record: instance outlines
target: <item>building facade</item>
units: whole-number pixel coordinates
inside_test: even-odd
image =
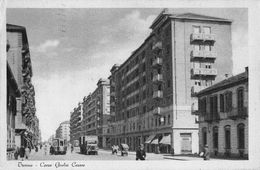
[[[109,80],[105,79],[100,79],[97,84],[97,87],[94,92],[90,94],[86,97],[84,97],[83,102],[83,111],[82,132],[82,136],[93,135],[97,135],[98,137],[98,146],[102,148],[107,147],[108,136],[106,132],[107,132],[108,125],[107,124],[107,120],[110,114],[110,89]]]
[[[21,146],[33,148],[38,143],[39,137],[39,121],[36,115],[35,100],[35,94],[34,87],[31,80],[32,75],[32,65],[30,56],[29,47],[26,31],[24,27],[15,25],[7,24],[7,148],[14,148],[14,146],[21,147]]]
[[[60,124],[56,131],[56,138],[60,138],[66,140],[68,143],[70,140],[70,123],[69,121],[65,121],[61,123]]]
[[[111,90],[111,120],[110,127],[113,138],[111,143],[115,144],[126,143],[130,146],[130,150],[135,150],[140,143],[145,143],[147,152],[173,152],[177,154],[184,153],[196,153],[199,151],[198,138],[198,126],[195,121],[197,117],[195,114],[198,108],[197,98],[195,96],[196,92],[213,84],[215,80],[221,79],[223,74],[231,74],[232,67],[231,26],[231,20],[195,14],[191,13],[176,14],[164,9],[154,21],[151,26],[152,31],[141,46],[133,52],[131,56],[121,65],[114,65],[111,70],[110,82]]]
[[[199,122],[200,146],[200,151],[203,151],[203,147],[207,144],[210,152],[212,156],[231,157],[248,157],[248,70],[247,67],[245,72],[229,78],[218,83],[208,88],[203,90],[197,94],[199,101]]]
[[[83,107],[82,103],[78,103],[78,107],[74,108],[74,109],[70,114],[70,143],[73,144],[74,142],[74,140],[79,140],[81,135],[81,125],[83,118]]]

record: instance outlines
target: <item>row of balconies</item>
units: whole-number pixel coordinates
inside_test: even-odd
[[[217,53],[212,51],[198,50],[192,50],[191,53],[191,59],[205,59],[203,58],[208,59],[216,59]]]
[[[192,86],[191,91],[191,95],[194,96],[200,91],[208,87],[206,86],[198,86],[194,85],[196,86]]]
[[[191,76],[217,76],[217,69],[211,68],[192,68],[191,71]]]
[[[215,42],[215,34],[211,34],[199,33],[192,33],[191,36],[191,42],[196,41],[206,41]]]
[[[222,119],[230,119],[234,120],[239,118],[246,119],[244,118],[248,117],[248,109],[247,107],[243,107],[241,108],[234,108],[230,111],[226,112],[221,113],[223,112],[217,112],[214,114],[207,113],[203,115],[199,115],[199,122],[207,122],[218,121]]]

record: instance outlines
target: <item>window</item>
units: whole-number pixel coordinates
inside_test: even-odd
[[[208,128],[204,127],[202,129],[202,141],[203,141],[202,145],[205,146],[207,143],[207,129]]]
[[[244,92],[243,88],[239,88],[237,91],[237,106],[240,111],[244,106]]]
[[[195,51],[199,51],[200,49],[200,45],[196,44],[195,45],[194,43],[193,48]]]
[[[161,72],[161,68],[158,68],[157,70],[158,74],[161,74],[162,70]]]
[[[170,124],[170,113],[168,116],[168,124]]]
[[[218,148],[218,127],[214,127],[213,130],[213,148]]]
[[[211,34],[211,28],[209,27],[203,27],[204,33],[207,34]]]
[[[245,133],[244,135],[245,128],[244,123],[243,125],[242,123],[238,125],[237,128],[238,143],[238,148],[240,149],[244,149],[245,147]]]
[[[211,45],[205,45],[204,47],[205,51],[211,51],[212,48]]]
[[[193,33],[198,34],[200,33],[200,26],[193,26]]]
[[[161,91],[162,89],[162,85],[160,83],[158,86],[158,90]]]
[[[220,112],[224,112],[224,95],[222,94],[220,94]]]
[[[201,98],[203,99],[199,99],[199,110],[203,116],[204,115],[206,114],[206,98]]]
[[[228,125],[224,127],[225,135],[225,149],[230,149],[231,145],[229,144],[231,144],[230,139],[230,126]]]
[[[166,54],[170,54],[170,45],[169,43],[166,47]]]
[[[232,92],[227,92],[225,95],[225,111],[228,112],[232,110]]]
[[[167,87],[169,88],[171,85],[171,81],[169,80],[167,80]]]

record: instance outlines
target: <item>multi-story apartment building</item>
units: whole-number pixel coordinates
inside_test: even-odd
[[[98,142],[99,147],[107,147],[106,145],[107,137],[106,133],[104,134],[103,132],[107,132],[107,120],[110,114],[110,89],[109,80],[104,79],[100,79],[97,84],[97,87],[94,92],[90,94],[86,97],[84,97],[83,102],[83,111],[82,132],[82,136],[93,135],[97,135],[98,137]]]
[[[248,157],[248,67],[245,72],[229,78],[217,83],[212,86],[201,91],[197,94],[199,101],[199,136],[200,151],[203,151],[203,147],[207,144],[210,152],[212,156],[231,156]]]
[[[60,124],[56,131],[56,138],[60,138],[66,140],[68,143],[70,140],[70,123],[69,121],[65,121],[61,123]]]
[[[193,114],[197,109],[197,98],[194,97],[195,93],[204,88],[213,84],[214,80],[218,79],[219,75],[231,74],[232,70],[231,24],[230,20],[190,13],[176,14],[163,10],[154,21],[151,26],[152,31],[141,46],[133,52],[129,58],[122,64],[113,66],[111,70],[110,82],[111,88],[111,124],[112,144],[126,143],[130,146],[130,150],[135,150],[140,143],[145,143],[147,152],[164,152],[187,153],[195,153],[199,151],[198,144],[198,125],[195,121],[197,115]]]
[[[15,25],[7,24],[7,132],[7,148],[14,148],[14,146],[32,146],[38,143],[39,129],[39,121],[36,116],[35,99],[35,94],[34,87],[31,81],[32,73],[32,65],[30,56],[29,47],[26,31],[24,27]]]
[[[74,108],[74,109],[70,114],[70,143],[73,144],[74,140],[79,140],[81,135],[81,126],[83,118],[83,107],[82,103],[78,103],[78,107]]]

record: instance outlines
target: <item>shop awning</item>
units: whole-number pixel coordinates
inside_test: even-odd
[[[153,144],[158,144],[159,142],[157,137],[156,139],[155,139],[150,143]]]
[[[166,135],[168,136],[163,136],[163,137],[159,143],[169,145],[171,145],[171,140],[170,135]]]
[[[152,143],[150,142],[154,139],[155,135],[150,135],[146,141],[144,142],[148,144],[148,143]]]

